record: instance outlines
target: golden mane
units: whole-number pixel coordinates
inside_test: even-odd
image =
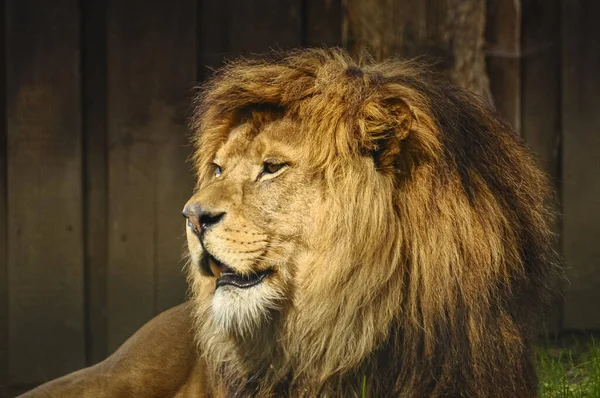
[[[328,204],[318,225],[320,258],[309,265],[315,270],[303,283],[301,299],[273,328],[271,335],[250,343],[218,337],[203,320],[209,304],[192,282],[197,307],[196,324],[199,348],[213,370],[215,382],[234,392],[253,395],[332,396],[358,396],[364,376],[370,396],[424,397],[429,396],[502,397],[535,396],[536,382],[530,346],[559,274],[550,227],[553,215],[548,206],[550,194],[545,177],[520,139],[481,98],[441,81],[416,62],[394,61],[377,64],[368,59],[357,61],[339,49],[312,49],[273,55],[263,59],[240,59],[225,66],[201,90],[193,123],[196,149],[193,159],[200,186],[210,172],[210,164],[218,148],[225,142],[240,110],[255,107],[278,110],[297,123],[312,151],[303,154],[324,181],[324,196]],[[365,159],[371,159],[375,167],[365,168]]]

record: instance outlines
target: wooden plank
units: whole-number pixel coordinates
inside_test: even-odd
[[[522,135],[539,158],[541,164],[555,182],[559,176],[560,106],[560,32],[556,28],[560,23],[560,7],[559,0],[530,0],[523,3],[522,40],[523,53],[522,60]]]
[[[159,155],[160,165],[156,178],[156,213],[155,292],[155,313],[159,313],[183,302],[187,290],[182,253],[188,248],[185,233],[185,225],[181,217],[181,210],[191,195],[194,184],[194,180],[190,165],[187,161],[191,154],[192,147],[189,143],[188,118],[193,91],[197,76],[197,18],[197,0],[186,0],[179,2],[177,11],[171,11],[171,18],[165,26],[163,37],[169,37],[160,51],[167,56],[161,68],[161,73],[167,83],[158,87],[159,93],[164,99],[164,120],[156,119],[156,127],[162,138]],[[173,9],[172,2],[165,1],[166,7]]]
[[[528,0],[522,4],[522,43],[521,84],[522,88],[521,109],[521,134],[538,158],[539,162],[550,178],[558,200],[560,187],[560,141],[561,135],[560,100],[560,31],[555,27],[560,26],[560,0]],[[560,331],[563,300],[558,298],[546,319],[546,332],[553,333]],[[554,232],[560,234],[562,228],[558,219],[554,227]],[[555,249],[560,251],[559,243]]]
[[[6,67],[7,89],[7,127],[8,235],[9,333],[9,380],[11,384],[32,383],[58,376],[84,366],[83,261],[82,221],[82,183],[80,67],[78,0],[47,1],[41,0],[27,1],[7,0],[7,63]]]
[[[286,1],[274,0],[246,0],[235,3],[235,7],[230,7],[230,48],[234,55],[238,53],[246,54],[251,53],[263,53],[272,49],[282,49],[296,47],[302,45],[302,0],[290,0]]]
[[[342,0],[304,0],[303,25],[304,29],[303,36],[303,45],[312,47],[329,46],[341,46],[342,22]]]
[[[85,298],[86,324],[86,357],[88,366],[105,359],[107,353],[106,286],[107,238],[107,142],[106,117],[106,0],[88,0],[82,3],[82,32],[83,108],[84,168],[84,225],[85,247],[85,274],[86,294]]]
[[[282,49],[300,46],[303,42],[303,12],[309,12],[313,19],[309,28],[314,41],[318,40],[318,34],[326,36],[326,29],[320,23],[317,16],[319,8],[331,15],[335,14],[335,3],[341,0],[328,0],[321,6],[316,1],[305,9],[302,0],[295,0],[283,2],[276,0],[250,0],[242,2],[236,2],[232,0],[225,0],[217,2],[209,0],[200,0],[198,22],[198,50],[199,80],[203,80],[212,74],[214,69],[222,65],[224,60],[234,58],[240,54],[263,53],[273,49]]]
[[[223,64],[223,62],[228,54],[230,37],[229,26],[229,0],[216,1],[212,0],[199,0],[198,11],[197,39],[198,43],[197,49],[198,79],[200,81],[204,80],[212,75],[213,71]]]
[[[5,91],[6,87],[5,83],[5,62],[1,62],[0,65],[0,397],[8,396],[7,387],[8,377],[8,279],[6,235],[7,227],[7,215],[6,198],[7,194],[6,187],[6,158],[7,154],[6,147],[6,102]],[[0,54],[5,55],[5,0],[0,0]]]
[[[600,100],[598,94],[600,90],[600,48],[597,41],[600,36],[600,2],[593,0],[575,0],[562,3],[562,64],[563,186],[562,190],[564,221],[563,251],[567,267],[569,282],[565,291],[564,327],[570,329],[600,329],[600,312],[597,307],[600,302],[600,273],[597,268],[600,263],[600,245],[598,241],[600,234],[600,163]]]
[[[188,152],[185,116],[196,72],[195,56],[196,12],[194,0],[179,1],[176,8],[167,0],[149,2],[138,0],[125,2],[114,0],[109,3],[108,14],[108,123],[109,153],[108,158],[109,224],[107,281],[108,347],[110,353],[158,311],[182,301],[185,293],[185,282],[180,261],[184,227],[179,212],[191,192],[192,182],[185,160]]]
[[[522,36],[522,8],[521,1],[507,0],[487,1],[485,35],[487,43],[486,60],[491,92],[494,104],[500,115],[514,127],[517,132],[521,132],[522,88],[521,54]]]

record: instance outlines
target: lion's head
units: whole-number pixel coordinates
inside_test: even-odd
[[[200,352],[212,371],[212,381],[232,393],[255,395],[333,396],[357,394],[364,380],[372,396],[522,396],[535,394],[535,374],[529,356],[530,341],[557,272],[553,257],[547,182],[518,137],[478,97],[437,80],[417,64],[395,61],[382,64],[355,61],[341,50],[307,50],[276,55],[271,60],[238,60],[221,69],[201,92],[193,126],[196,148],[193,159],[198,178],[197,189],[185,208],[190,256],[189,277],[195,303],[196,333]]]

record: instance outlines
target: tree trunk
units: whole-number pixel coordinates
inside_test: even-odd
[[[353,52],[367,50],[378,60],[394,57],[420,57],[434,64],[437,69],[447,75],[449,79],[458,85],[480,94],[488,100],[492,100],[486,71],[484,50],[486,7],[485,0],[444,0],[434,1],[412,0],[345,0],[346,16],[343,31],[344,46]]]

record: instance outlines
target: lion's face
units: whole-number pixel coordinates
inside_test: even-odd
[[[248,122],[233,128],[212,161],[211,170],[185,208],[187,238],[194,274],[210,283],[206,288],[213,291],[211,303],[214,321],[224,331],[242,334],[250,333],[280,308],[294,285],[295,265],[293,261],[310,245],[309,238],[315,208],[319,203],[316,180],[299,155],[303,148],[301,140],[297,140],[296,124],[288,120],[277,120],[262,125],[258,129]]]

